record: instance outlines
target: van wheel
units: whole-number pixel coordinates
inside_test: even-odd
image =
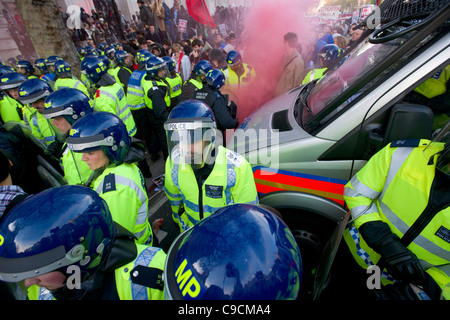
[[[303,276],[299,299],[302,300],[311,300],[313,294],[314,278],[321,254],[324,246],[332,232],[334,225],[331,221],[317,214],[311,213],[301,212],[294,210],[280,210],[284,220],[289,227],[300,249],[302,260]]]

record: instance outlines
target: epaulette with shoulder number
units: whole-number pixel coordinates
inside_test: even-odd
[[[103,181],[103,191],[101,192],[105,193],[111,191],[115,191],[116,189],[115,173],[111,173],[107,175],[106,175]]]
[[[404,139],[400,140],[396,140],[392,142],[391,143],[390,147],[392,148],[399,147],[418,147],[420,143],[420,139]]]
[[[154,289],[159,289],[157,290],[164,291],[163,271],[159,269],[141,265],[137,265],[130,273],[130,278],[133,283],[136,284]]]

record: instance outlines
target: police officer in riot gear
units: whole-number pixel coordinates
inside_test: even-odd
[[[192,98],[192,93],[197,89],[202,89],[203,85],[203,80],[206,76],[209,71],[213,69],[210,62],[206,60],[201,60],[196,64],[195,64],[190,77],[182,86],[182,92],[179,98],[179,102]]]
[[[251,167],[247,160],[240,155],[223,147],[221,133],[217,128],[213,111],[203,102],[194,99],[181,102],[172,110],[165,125],[167,136],[167,142],[170,154],[165,166],[165,191],[171,204],[173,219],[183,231],[209,216],[220,208],[233,203],[243,203],[258,204],[258,197]]]
[[[77,89],[89,96],[89,92],[85,85],[72,74],[72,69],[70,64],[64,60],[59,60],[54,63],[55,70],[56,76],[54,87],[54,91],[63,88],[72,88]]]
[[[84,93],[74,88],[62,88],[50,94],[46,99],[43,114],[44,118],[51,120],[53,125],[60,130],[64,139],[64,143],[60,155],[60,161],[64,172],[64,176],[68,184],[89,186],[89,178],[92,172],[85,162],[81,160],[82,154],[73,152],[67,148],[65,141],[69,135],[69,131],[77,120],[90,113],[94,112],[93,105],[93,101]]]
[[[170,105],[170,89],[165,79],[169,74],[168,68],[163,59],[152,55],[146,62],[146,70],[147,74],[142,83],[144,94],[144,101],[147,107],[151,111],[147,113],[150,122],[153,126],[154,134],[152,141],[148,142],[150,154],[154,155],[157,154],[159,147],[162,151],[164,159],[165,161],[168,156],[167,142],[165,138],[164,125],[169,113],[168,108]]]
[[[258,205],[240,204],[235,204],[220,209],[179,236],[173,243],[168,253],[165,268],[165,298],[175,300],[185,299],[204,300],[293,300],[297,298],[301,287],[303,270],[300,250],[292,234],[283,221],[269,210]],[[188,281],[180,281],[186,276],[190,277]]]
[[[213,111],[215,116],[218,128],[220,130],[224,133],[225,129],[234,129],[239,125],[239,121],[236,118],[236,110],[234,110],[234,119],[231,110],[231,104],[226,97],[221,94],[220,90],[225,84],[225,77],[223,73],[220,69],[211,69],[203,80],[203,88],[195,90],[192,98],[205,102]]]
[[[162,276],[166,255],[161,249],[135,243],[134,235],[113,220],[107,204],[95,191],[83,186],[62,186],[46,190],[27,199],[14,207],[0,222],[0,278],[6,282],[24,282],[27,299],[34,300],[154,300],[163,298]],[[10,225],[17,226],[11,231]]]
[[[131,137],[135,135],[137,129],[132,115],[128,105],[125,93],[121,84],[116,82],[115,78],[107,73],[107,67],[101,60],[96,57],[86,57],[81,64],[81,70],[94,85],[96,89],[95,96],[93,97],[94,103],[94,109],[97,111],[103,111],[110,112],[120,117],[128,129],[128,133]]]
[[[83,154],[81,159],[86,162],[89,167],[94,173],[94,178],[91,184],[92,188],[97,191],[108,204],[114,220],[135,234],[138,242],[145,244],[152,244],[153,240],[151,228],[148,219],[148,197],[142,173],[136,164],[143,156],[143,152],[130,152],[138,149],[131,149],[137,144],[133,144],[121,119],[112,113],[106,112],[95,112],[86,115],[75,122],[66,141],[70,150]]]

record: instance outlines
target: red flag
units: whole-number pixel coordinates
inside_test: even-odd
[[[215,25],[213,20],[209,12],[204,0],[186,0],[186,4],[189,15],[192,17],[197,21],[201,23],[209,26],[215,29]]]

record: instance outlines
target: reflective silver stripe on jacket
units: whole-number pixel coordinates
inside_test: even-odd
[[[396,228],[404,235],[410,227],[387,206],[383,201],[384,195],[391,182],[392,182],[399,170],[408,157],[412,152],[414,148],[401,147],[403,148],[397,148],[393,153],[391,162],[384,189],[379,198],[379,204],[380,208],[385,216],[392,224]],[[413,241],[417,245],[421,247],[429,252],[446,260],[450,260],[450,253],[434,243],[428,239],[419,234]]]
[[[369,206],[365,205],[356,206],[351,209],[351,215],[353,220],[354,220],[361,216],[365,214],[375,213],[379,211],[376,204],[373,200],[376,199],[381,193],[370,188],[358,180],[357,175],[354,175],[350,182],[352,186],[355,190],[349,187],[344,187],[344,196],[354,198],[363,196],[372,200],[371,204]]]
[[[117,107],[116,112],[117,110],[117,115],[121,118],[122,118],[121,115],[123,113],[127,110],[128,106],[128,104],[125,104],[120,110],[120,106],[119,101],[117,96],[107,91],[103,90],[100,87],[99,91],[99,95],[104,95],[110,98],[115,102]]]
[[[137,195],[141,202],[141,205],[138,211],[138,217],[137,215],[136,225],[143,225],[147,220],[147,207],[146,196],[140,187],[136,182],[131,179],[115,174],[115,182],[121,185],[126,186],[135,191]],[[104,179],[99,185],[96,190],[97,193],[102,194]],[[140,238],[145,234],[146,228],[140,232],[134,233],[136,237]]]
[[[406,160],[415,148],[402,147],[396,149],[393,153],[389,169],[383,190],[378,197],[378,205],[381,211],[393,226],[403,234],[407,232],[410,227],[396,214],[383,201],[384,196],[391,183]],[[446,260],[450,260],[450,252],[437,245],[420,234],[414,239],[413,243],[419,246],[430,253]],[[360,182],[355,175],[351,181],[353,187],[359,193],[365,197],[364,193],[373,195],[376,193],[371,193],[369,188]],[[357,207],[352,209],[352,218],[358,215],[356,214],[368,208],[365,206],[361,206],[361,208]],[[373,204],[364,214],[375,212],[378,212],[375,204]],[[349,196],[353,196],[357,195],[354,191],[350,191],[347,187],[344,193]],[[426,268],[427,263],[422,260],[422,265]]]
[[[139,265],[149,267],[152,260],[161,248],[148,247],[139,254],[134,263],[134,267]],[[133,300],[149,300],[148,293],[148,287],[133,283],[134,282],[130,281],[131,285],[131,292]]]

